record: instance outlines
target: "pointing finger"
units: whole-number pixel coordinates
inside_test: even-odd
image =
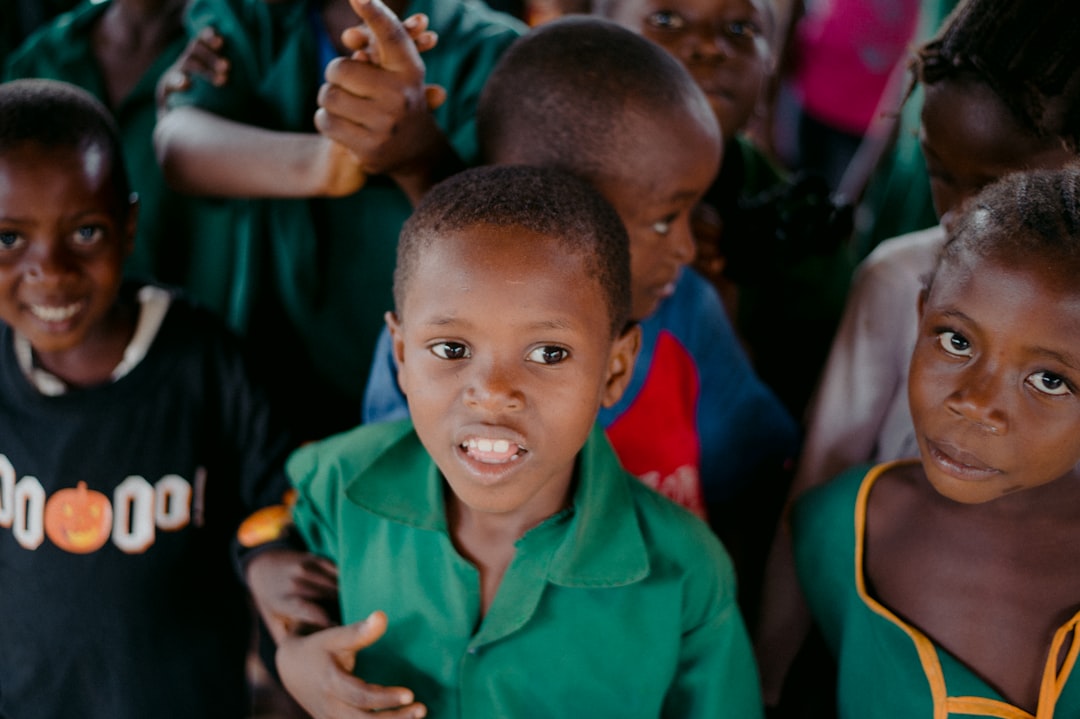
[[[380,0],[350,0],[350,4],[359,17],[367,24],[376,43],[378,56],[376,60],[379,65],[390,70],[423,70],[423,65],[409,32],[397,16]]]

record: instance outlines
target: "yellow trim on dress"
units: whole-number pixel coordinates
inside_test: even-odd
[[[855,504],[855,557],[854,561],[855,583],[859,597],[873,611],[898,627],[910,637],[915,647],[930,687],[934,710],[933,719],[946,719],[952,713],[1008,719],[1053,719],[1056,704],[1080,653],[1080,645],[1076,633],[1080,611],[1055,632],[1043,674],[1037,710],[1035,715],[1008,703],[988,698],[970,696],[948,697],[944,675],[936,646],[926,635],[904,621],[867,593],[863,571],[866,519],[869,493],[873,485],[882,474],[896,466],[911,463],[915,460],[901,460],[877,465],[868,472],[860,487]],[[1060,674],[1054,669],[1062,647],[1069,638],[1073,640]]]

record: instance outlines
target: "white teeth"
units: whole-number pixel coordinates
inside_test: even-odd
[[[36,317],[46,322],[59,322],[67,320],[76,314],[81,309],[81,303],[74,303],[63,307],[36,305],[29,305],[31,313]]]
[[[462,448],[469,450],[475,450],[479,452],[487,453],[504,454],[510,451],[516,445],[508,440],[501,439],[472,438],[462,443]]]
[[[510,447],[510,443],[508,441],[499,439],[501,440],[497,440],[493,443],[492,450],[497,453],[504,453],[508,451]]]
[[[491,452],[493,448],[493,444],[491,440],[481,439],[476,441],[476,447],[479,451],[484,452]]]

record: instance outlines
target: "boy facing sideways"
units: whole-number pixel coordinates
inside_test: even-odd
[[[256,508],[279,500],[287,484],[281,467],[291,446],[248,376],[236,340],[210,315],[160,287],[122,282],[122,267],[135,239],[137,205],[128,183],[117,129],[106,108],[84,91],[56,80],[17,80],[0,86],[0,537],[0,716],[53,718],[240,717],[246,712],[245,658],[250,625],[245,594],[233,567],[230,546],[242,518]]]
[[[731,560],[705,525],[625,472],[596,422],[598,408],[617,403],[631,376],[641,331],[631,322],[630,261],[625,230],[617,214],[589,184],[557,169],[482,167],[456,175],[428,193],[402,231],[394,283],[396,311],[387,315],[399,379],[409,399],[410,420],[367,425],[299,450],[289,461],[288,472],[299,492],[293,519],[307,544],[339,565],[343,626],[283,639],[276,659],[285,686],[316,717],[365,715],[364,710],[396,709],[392,716],[485,717],[559,716],[670,717],[761,716],[760,699],[751,648],[737,607]],[[650,657],[650,681],[639,679],[642,656]]]
[[[755,376],[716,294],[702,277],[686,266],[695,256],[689,216],[715,176],[721,152],[721,139],[707,99],[684,68],[661,48],[607,20],[569,16],[533,30],[504,53],[486,85],[476,112],[482,157],[495,164],[527,164],[562,168],[592,183],[619,213],[630,237],[632,302],[631,318],[641,323],[644,343],[623,399],[600,411],[600,420],[625,467],[655,489],[704,517],[711,504],[730,499],[754,480],[777,475],[779,468],[797,452],[797,426],[771,391]],[[394,379],[388,341],[384,334],[365,396],[364,421],[404,417],[406,400]]]
[[[838,702],[840,717],[938,717],[968,715],[1003,717],[1071,717],[1080,714],[1080,683],[1074,678],[1080,618],[1080,572],[1078,568],[1080,481],[1080,296],[1075,280],[1080,268],[1080,170],[1075,168],[1011,175],[981,193],[954,224],[939,261],[919,299],[917,339],[909,370],[908,393],[920,458],[854,469],[809,493],[796,504],[793,520],[794,549],[804,594],[839,662]]]

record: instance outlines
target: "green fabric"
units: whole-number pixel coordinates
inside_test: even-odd
[[[868,465],[850,469],[827,484],[808,493],[797,502],[791,519],[796,563],[804,595],[829,647],[838,658],[837,703],[840,719],[908,719],[934,716],[929,684],[912,639],[899,625],[879,615],[858,594],[855,581],[856,498],[868,475]],[[948,697],[973,696],[1003,701],[1001,696],[952,656],[937,647]],[[1069,677],[1054,714],[1058,717],[1080,717],[1080,682]],[[950,717],[967,716],[953,713]]]
[[[141,201],[135,250],[125,266],[127,274],[185,287],[192,297],[226,317],[234,327],[242,323],[235,309],[236,293],[244,290],[250,265],[245,259],[246,247],[234,240],[234,230],[242,220],[242,204],[230,204],[186,197],[169,189],[156,159],[152,139],[156,118],[154,91],[157,80],[182,51],[187,41],[179,33],[119,105],[110,108],[119,126],[130,180]],[[109,106],[104,78],[101,74],[92,48],[94,26],[110,5],[108,1],[92,3],[87,1],[38,30],[7,61],[3,79],[38,77],[60,80],[79,85]]]
[[[457,552],[448,533],[441,476],[407,421],[368,425],[296,451],[286,468],[299,493],[293,519],[311,548],[338,563],[343,621],[356,622],[378,608],[387,611],[389,626],[383,639],[358,654],[356,674],[369,681],[410,687],[439,719],[502,717],[728,717],[749,718],[762,716],[755,666],[745,628],[735,602],[735,583],[730,559],[705,524],[624,472],[599,427],[595,428],[579,456],[578,480],[572,507],[529,531],[516,545],[516,552],[488,612],[480,621],[479,572]]]
[[[391,287],[398,231],[412,208],[405,195],[386,177],[372,177],[358,193],[341,199],[258,201],[257,221],[248,231],[264,244],[275,303],[281,306],[299,335],[317,372],[357,408],[385,311],[392,307]],[[228,84],[218,89],[198,79],[191,91],[170,97],[172,104],[192,104],[234,120],[282,131],[314,132],[313,119],[322,72],[317,66],[317,49],[305,2],[268,3],[263,0],[194,0],[188,10],[192,32],[211,24],[225,39],[225,52],[232,62]],[[478,153],[474,113],[480,90],[499,55],[526,28],[511,17],[494,13],[475,0],[415,0],[407,13],[425,12],[440,39],[436,47],[423,55],[427,70],[426,82],[445,86],[449,99],[433,114],[466,164],[476,164]]]

